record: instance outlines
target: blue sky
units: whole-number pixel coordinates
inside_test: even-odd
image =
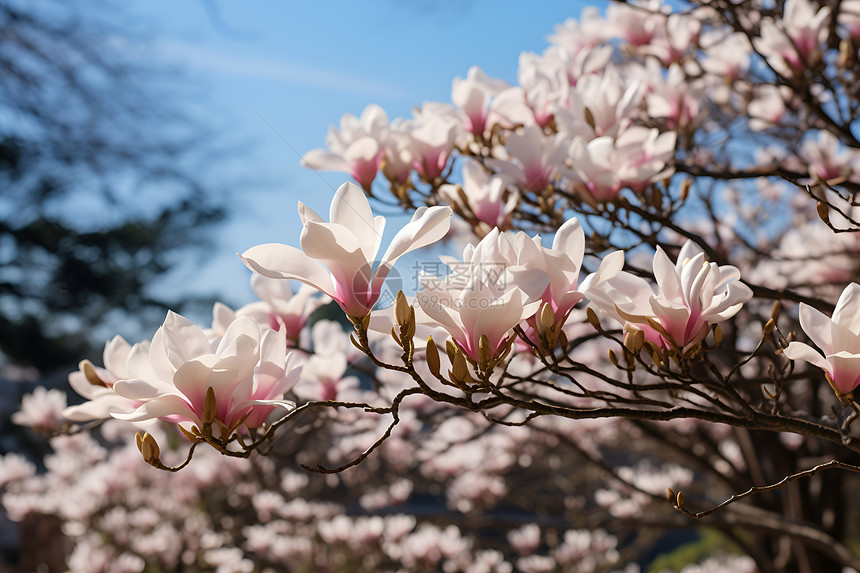
[[[170,65],[181,71],[170,95],[222,136],[220,143],[232,149],[224,166],[232,180],[241,182],[232,196],[231,220],[220,228],[213,257],[179,266],[162,288],[218,293],[228,302],[239,305],[252,300],[247,271],[234,254],[257,244],[276,241],[298,246],[299,227],[295,204],[300,199],[327,217],[329,198],[347,176],[335,173],[316,174],[299,166],[299,154],[323,145],[328,125],[337,125],[343,113],[359,114],[368,103],[379,103],[392,117],[409,115],[412,107],[426,101],[450,101],[451,80],[464,75],[471,65],[479,65],[490,75],[515,83],[519,52],[543,50],[554,25],[577,15],[588,4],[603,6],[605,2],[554,0],[534,4],[483,0],[426,0],[411,2],[387,0],[300,2],[202,0],[178,2],[158,0],[129,4],[128,13],[147,38],[146,56],[153,66]]]

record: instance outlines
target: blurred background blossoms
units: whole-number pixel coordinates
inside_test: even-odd
[[[487,4],[304,8],[290,4],[247,10],[209,0],[189,6],[33,3],[0,1],[2,88],[0,252],[0,349],[10,402],[2,439],[3,556],[8,570],[93,572],[432,571],[486,573],[565,571],[810,571],[857,570],[857,505],[849,479],[828,473],[729,511],[726,518],[696,523],[666,504],[666,488],[709,503],[837,456],[857,463],[852,395],[858,380],[857,240],[856,227],[859,2],[765,1],[710,6],[653,0],[586,7],[558,2],[528,17]],[[667,416],[572,419],[544,413],[595,411],[608,403]],[[747,423],[759,416],[786,416],[819,432],[814,438]],[[426,62],[412,55],[416,38],[435,38]],[[272,36],[287,38],[283,54],[266,53]],[[154,468],[184,464],[193,446],[194,460],[175,474]],[[725,416],[674,416],[679,408]],[[335,473],[323,472],[358,459],[363,462]],[[379,64],[364,76],[358,62]]]

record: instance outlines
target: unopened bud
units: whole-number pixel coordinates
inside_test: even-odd
[[[637,328],[627,332],[624,340],[625,346],[634,356],[643,348],[645,341],[645,336],[643,330]]]
[[[612,349],[609,349],[608,353],[610,361],[615,367],[619,367],[619,365],[617,357],[613,351]]]
[[[553,328],[555,321],[555,315],[552,309],[551,304],[545,303],[541,311],[540,315],[540,319],[542,324],[544,328],[549,329]]]
[[[215,393],[213,387],[209,386],[207,390],[204,402],[204,408],[202,420],[203,424],[210,424],[214,421],[217,414],[217,405]]]
[[[586,310],[586,315],[589,322],[598,332],[602,332],[602,328],[598,317],[595,311],[589,306]]]
[[[839,46],[839,54],[837,62],[839,66],[844,69],[850,68],[852,66],[854,58],[854,48],[852,42],[848,39],[841,39]]]
[[[772,308],[771,318],[775,321],[779,318],[781,314],[782,306],[780,301],[775,301]]]
[[[563,349],[567,348],[569,343],[568,339],[564,331],[560,329],[558,335],[557,339],[558,345]]]
[[[677,494],[676,499],[676,505],[679,509],[684,507],[684,498],[683,494],[680,490]]]
[[[688,179],[684,179],[681,184],[680,191],[680,198],[681,202],[685,202],[688,197],[691,186],[692,180]]]
[[[816,206],[818,215],[824,223],[829,224],[829,210],[826,204],[822,202],[818,202]]]
[[[585,106],[584,111],[585,120],[587,124],[594,131],[596,124],[593,114],[589,108]]]
[[[452,367],[451,375],[455,382],[465,382],[470,377],[465,356],[462,351],[458,350],[454,357]]]
[[[666,491],[666,497],[669,502],[674,502],[675,500],[675,494],[673,490],[667,486]]]
[[[714,340],[715,344],[719,346],[722,342],[723,338],[723,335],[721,329],[719,325],[714,325],[713,333],[714,335]]]
[[[409,315],[409,309],[410,307],[402,290],[398,292],[395,303],[395,317],[397,322],[401,327],[408,323]]]
[[[446,351],[448,355],[449,361],[453,364],[454,359],[460,349],[450,340],[446,340]]]
[[[482,371],[486,371],[489,367],[492,357],[493,350],[490,341],[486,335],[481,335],[479,342],[479,365]]]
[[[144,433],[142,437],[138,432],[136,435],[136,443],[141,453],[144,460],[151,465],[156,465],[160,458],[160,450],[158,445],[154,438],[148,433]]]
[[[438,349],[431,336],[428,338],[425,356],[428,367],[430,371],[434,376],[438,376],[440,371],[440,358]]]
[[[764,325],[763,330],[763,336],[766,337],[770,335],[773,330],[775,326],[775,322],[772,318],[768,320],[768,322]]]

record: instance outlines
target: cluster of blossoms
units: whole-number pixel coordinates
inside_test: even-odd
[[[305,154],[304,165],[347,172],[355,181],[336,190],[327,220],[300,202],[300,248],[277,243],[255,246],[241,254],[260,300],[235,310],[218,303],[207,329],[171,312],[151,340],[132,345],[118,337],[106,344],[102,368],[84,360],[69,381],[86,402],[66,408],[60,394],[41,390],[26,399],[14,422],[61,433],[107,417],[132,424],[143,458],[156,468],[178,470],[201,442],[234,459],[220,475],[210,447],[199,464],[206,475],[173,496],[217,505],[218,523],[174,507],[162,529],[111,479],[129,447],[109,458],[83,435],[53,438],[57,451],[42,477],[17,457],[3,458],[4,505],[17,520],[40,513],[59,516],[77,545],[68,563],[103,562],[105,570],[139,570],[162,545],[166,559],[217,572],[267,570],[289,561],[299,570],[330,569],[483,571],[620,570],[645,533],[628,540],[594,516],[601,511],[629,525],[646,512],[677,528],[663,499],[666,486],[712,496],[712,485],[735,492],[778,472],[802,471],[797,462],[860,448],[849,427],[859,412],[852,393],[860,383],[860,287],[855,282],[857,243],[850,232],[832,240],[832,230],[856,230],[858,152],[850,93],[860,37],[860,3],[846,0],[833,7],[805,1],[731,3],[732,25],[708,3],[676,14],[658,0],[644,0],[588,12],[558,27],[544,53],[521,55],[516,86],[488,76],[477,66],[453,82],[450,103],[427,102],[409,119],[392,120],[375,104],[328,131],[327,148]],[[780,516],[770,500],[719,525],[747,556],[715,555],[690,570],[770,570],[760,547],[782,547],[789,528],[809,571],[858,564],[825,522],[838,513],[818,492],[828,489],[819,482]],[[459,256],[444,255],[417,275],[415,296],[398,293],[392,308],[385,308],[386,281],[400,257],[444,242],[463,243]],[[381,254],[385,217],[374,215],[369,200],[385,193],[413,215]],[[79,479],[116,494],[102,505],[84,490],[74,501],[43,497],[47,489]],[[780,307],[763,298],[801,303],[786,313],[820,351],[779,329]],[[341,308],[352,330],[310,314],[329,302]],[[129,478],[132,487],[175,488],[143,473]],[[699,517],[672,488],[669,499],[680,512]],[[329,476],[309,478],[292,467],[294,461]],[[776,438],[757,445],[751,434],[769,430]],[[489,534],[474,523],[507,521]],[[87,462],[76,465],[62,457],[70,450]],[[122,538],[93,532],[136,531]],[[294,294],[289,279],[305,284]]]

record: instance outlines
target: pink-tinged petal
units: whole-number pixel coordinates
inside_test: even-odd
[[[268,375],[277,376],[283,376],[285,365],[285,361],[290,357],[286,354],[287,342],[287,334],[285,330],[268,330],[263,336],[260,346],[260,368],[265,368]]]
[[[694,258],[697,254],[703,254],[702,248],[696,243],[691,240],[687,240],[680,250],[677,259],[679,268],[683,265],[686,260]],[[725,268],[734,268],[732,267],[722,267]]]
[[[157,358],[153,356],[152,350],[153,346],[150,342],[144,341],[133,345],[128,357],[125,369],[125,375],[129,377],[140,378],[155,378],[168,379],[172,376],[173,370],[167,361],[166,357],[162,356],[162,360],[163,364],[159,365]],[[153,337],[153,341],[159,341],[161,338],[160,328]]]
[[[212,329],[219,333],[224,331],[236,317],[236,314],[234,310],[220,302],[216,302],[213,306],[213,316]],[[261,275],[253,275],[253,277],[258,277],[263,278]]]
[[[210,382],[221,385],[229,383],[221,381],[228,377],[232,379],[242,379],[251,375],[259,360],[259,342],[256,338],[242,334],[236,337],[225,351],[224,355],[219,357],[218,362],[214,365],[212,374],[210,376]]]
[[[579,290],[587,294],[588,289],[606,281],[614,278],[620,274],[624,265],[624,252],[619,250],[609,254],[602,260],[597,270],[586,278],[580,286]]]
[[[63,417],[68,420],[75,422],[84,422],[110,418],[113,413],[129,413],[135,409],[136,403],[117,395],[110,396],[109,395],[99,396],[97,400],[89,401],[79,405],[70,406],[63,411]]]
[[[584,232],[579,222],[576,218],[571,218],[560,226],[554,237],[552,245],[553,250],[561,251],[567,254],[575,265],[580,269],[585,246],[585,241]]]
[[[660,291],[665,298],[672,300],[680,300],[683,296],[682,281],[678,273],[676,266],[671,261],[662,248],[658,246],[653,259],[653,264],[654,276]]]
[[[121,396],[128,399],[138,401],[149,401],[168,393],[176,394],[178,392],[176,388],[169,384],[163,382],[137,379],[131,379],[117,381],[113,388],[116,393]]]
[[[259,355],[258,342],[261,336],[260,328],[251,318],[244,316],[238,318],[230,324],[220,341],[215,354],[221,358],[244,354],[248,354],[253,355],[256,362]],[[250,345],[246,342],[250,340]],[[240,340],[244,344],[239,344]]]
[[[538,268],[529,268],[517,267],[508,269],[508,274],[512,277],[514,285],[525,294],[526,298],[529,302],[535,301],[540,299],[550,285],[550,277],[546,272]]]
[[[830,364],[821,354],[808,345],[804,343],[793,341],[784,349],[783,354],[791,360],[797,361],[800,360],[805,361],[827,372],[830,370]]]
[[[164,350],[173,367],[177,368],[189,360],[211,352],[209,340],[200,328],[188,319],[170,310],[162,326]]]
[[[683,292],[683,299],[687,304],[694,305],[698,305],[702,284],[709,271],[708,265],[704,258],[704,254],[700,253],[685,263],[681,269],[680,276],[681,285]],[[671,300],[676,299],[663,291],[664,296]]]
[[[369,202],[365,193],[361,188],[351,183],[345,183],[338,188],[330,207],[330,219],[331,223],[340,225],[352,232],[367,261],[373,261],[375,257],[382,238],[378,228],[378,222],[374,218]],[[317,258],[305,249],[309,256]]]
[[[349,163],[342,157],[325,149],[315,149],[306,153],[302,158],[300,162],[302,166],[317,170],[326,171],[336,171],[349,173],[350,169]]]
[[[851,283],[844,289],[839,298],[833,314],[833,322],[845,326],[854,333],[860,332],[860,286],[856,283]]]
[[[310,258],[320,260],[333,260],[358,254],[363,260],[367,260],[362,249],[362,245],[352,229],[336,223],[319,223],[311,221],[305,224],[300,237],[300,242],[303,252]]]
[[[112,416],[117,419],[129,421],[141,421],[172,416],[178,416],[198,425],[202,425],[200,419],[191,409],[184,399],[175,395],[166,395],[145,403],[131,413],[112,412]]]
[[[840,392],[845,393],[851,392],[857,387],[860,380],[860,355],[846,352],[840,352],[828,356],[827,360],[830,364],[832,368],[830,374],[835,386]]]
[[[809,338],[826,354],[830,354],[835,350],[833,345],[832,332],[832,323],[831,319],[819,311],[804,303],[800,303],[799,308],[799,317],[801,326]]]
[[[723,320],[732,317],[739,311],[743,304],[750,300],[753,295],[752,290],[746,285],[738,281],[733,281],[728,287],[728,291],[722,300],[715,306],[708,309],[708,317],[713,322],[716,318]]]
[[[209,386],[209,376],[219,360],[213,355],[207,355],[185,363],[178,369],[173,378],[173,382],[176,388],[185,398],[195,411],[202,412],[205,396]]]
[[[453,212],[451,208],[446,206],[435,206],[433,207],[419,207],[415,212],[410,222],[396,234],[381,260],[383,265],[393,266],[397,259],[404,254],[411,251],[431,244],[441,239],[448,233]]]
[[[79,395],[88,399],[92,399],[96,391],[103,387],[91,384],[82,371],[86,364],[96,370],[100,377],[107,372],[93,365],[89,360],[82,360],[79,364],[79,370],[72,372],[68,376],[68,381],[73,390]]]
[[[126,373],[126,366],[129,354],[132,347],[122,336],[117,335],[106,344],[103,355],[103,363],[106,369],[119,377],[123,377]]]
[[[307,255],[301,250],[291,246],[281,244],[271,243],[256,246],[249,249],[239,256],[248,268],[259,274],[270,278],[281,279],[293,279],[298,280],[321,291],[330,296],[334,293],[334,288],[329,274],[321,264]]]

